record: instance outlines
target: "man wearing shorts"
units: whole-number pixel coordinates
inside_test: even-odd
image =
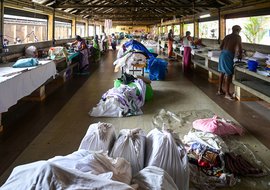
[[[222,51],[220,57],[219,56],[218,70],[220,73],[219,78],[219,82],[218,95],[225,95],[225,98],[230,100],[234,100],[233,96],[230,92],[230,85],[232,81],[232,76],[234,72],[234,60],[235,54],[236,52],[238,56],[238,60],[242,58],[242,50],[241,37],[239,34],[242,28],[238,25],[234,25],[232,28],[232,33],[226,36],[222,42],[221,46],[220,47]],[[223,91],[223,84],[225,80],[225,88]]]

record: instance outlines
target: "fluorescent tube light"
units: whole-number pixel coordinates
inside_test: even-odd
[[[209,14],[204,14],[206,15],[201,15],[200,18],[206,18],[212,16]]]
[[[41,10],[40,10],[27,7],[23,7],[24,12],[25,11],[29,11],[30,12],[44,14],[45,12]]]

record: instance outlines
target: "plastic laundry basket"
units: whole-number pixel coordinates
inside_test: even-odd
[[[248,60],[248,69],[251,71],[256,72],[257,70],[258,62],[253,60]]]

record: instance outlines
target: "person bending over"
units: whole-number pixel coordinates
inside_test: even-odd
[[[77,48],[79,53],[79,72],[83,72],[87,71],[89,65],[88,54],[88,50],[87,45],[84,39],[82,39],[78,34],[76,37],[76,41],[71,44],[73,45],[77,44]]]
[[[225,95],[225,99],[226,98],[230,100],[234,100],[233,96],[230,92],[230,85],[232,81],[232,77],[234,72],[234,59],[236,52],[238,56],[238,59],[242,59],[242,48],[241,37],[239,34],[242,28],[238,25],[234,25],[232,28],[232,33],[226,36],[222,42],[220,48],[221,50],[221,54],[219,58],[218,69],[219,73],[220,71],[219,78],[219,85],[217,94],[220,95]],[[225,88],[223,91],[223,84],[225,80]]]

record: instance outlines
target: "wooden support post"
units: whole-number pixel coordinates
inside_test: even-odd
[[[219,77],[217,75],[210,71],[208,71],[208,81],[211,83],[218,83],[219,81]]]
[[[96,35],[96,24],[94,22],[94,39]]]
[[[198,68],[197,66],[198,65],[193,62],[193,68],[195,71],[197,67]],[[194,56],[194,55],[193,54],[193,56]]]
[[[236,85],[235,86],[235,92],[236,98],[240,101],[256,101],[260,99],[242,88]]]
[[[185,35],[184,32],[184,23],[182,23],[184,22],[180,23],[180,36],[184,36]]]
[[[89,24],[88,20],[85,24],[85,37],[88,37],[89,35]]]
[[[40,87],[29,95],[29,96],[24,97],[23,100],[34,101],[42,101],[46,98],[45,85],[43,85]]]
[[[198,21],[194,21],[194,38],[199,38],[199,25]]]
[[[54,46],[55,34],[55,10],[54,8],[52,14],[49,14],[48,17],[48,40],[51,40],[52,42],[52,46]]]
[[[225,16],[223,15],[221,16],[220,12],[220,8],[218,11],[219,15],[219,34],[218,41],[220,44],[222,39],[223,40],[226,34],[226,23]]]
[[[72,37],[74,37],[75,39],[76,33],[76,17],[75,17],[73,18],[72,19]]]

